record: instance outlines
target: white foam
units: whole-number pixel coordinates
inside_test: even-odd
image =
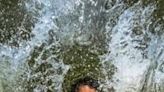
[[[37,23],[34,24],[34,28],[32,30],[31,34],[34,35],[34,36],[29,39],[31,40],[19,42],[19,47],[14,47],[7,45],[0,44],[0,59],[1,57],[0,63],[1,63],[3,67],[0,68],[6,67],[6,69],[0,71],[2,73],[0,76],[0,81],[3,80],[3,75],[10,74],[6,81],[6,83],[10,82],[12,82],[11,84],[9,83],[8,86],[12,86],[16,80],[15,81],[15,76],[19,76],[16,73],[21,70],[17,68],[23,67],[22,65],[22,63],[23,65],[30,55],[30,54],[34,49],[35,46],[39,46],[43,43],[46,43],[48,39],[49,41],[49,36],[48,32],[53,29],[57,31],[57,28],[55,24],[54,23],[52,18],[55,18],[63,14],[66,14],[72,11],[73,11],[74,5],[71,4],[74,4],[72,0],[63,0],[65,1],[57,0],[33,0],[26,2],[26,7],[28,11],[34,13],[33,17],[38,19]],[[7,62],[11,63],[9,64],[11,65],[6,65]],[[10,91],[17,88],[13,87]],[[2,86],[0,82],[0,84],[0,89]],[[64,68],[67,70],[69,69]],[[38,6],[39,8],[39,9],[37,8]],[[37,14],[39,15],[34,15]],[[60,65],[63,66],[65,65]],[[23,69],[22,71],[24,72]]]
[[[113,28],[111,36],[112,38],[110,42],[109,43],[109,51],[111,51],[111,52],[107,57],[110,61],[111,59],[113,60],[113,64],[117,67],[117,70],[113,77],[114,82],[112,84],[114,87],[116,92],[140,92],[141,89],[144,83],[145,77],[149,68],[149,66],[151,63],[151,61],[149,59],[143,58],[143,54],[142,56],[143,51],[136,48],[134,48],[140,44],[136,42],[132,42],[137,38],[137,39],[142,41],[143,40],[143,36],[141,35],[138,37],[132,36],[132,27],[133,29],[135,25],[134,25],[136,21],[140,23],[141,25],[142,26],[146,20],[146,18],[142,19],[139,19],[139,17],[146,17],[150,16],[153,11],[154,7],[153,9],[152,6],[148,6],[148,8],[143,9],[140,5],[140,1],[139,3],[124,11],[124,12],[119,18],[117,25]],[[150,13],[147,15],[146,16],[145,12],[149,11]],[[142,21],[142,23],[139,22]]]

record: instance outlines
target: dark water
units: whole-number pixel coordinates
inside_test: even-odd
[[[70,85],[77,79],[86,76],[91,76],[99,80],[101,85],[99,89],[101,89],[105,92],[164,92],[164,51],[163,53],[164,45],[164,13],[163,0],[74,0],[27,0],[23,1],[19,0],[0,0],[0,79],[0,92],[70,92]]]

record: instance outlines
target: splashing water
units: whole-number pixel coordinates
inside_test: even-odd
[[[145,9],[140,6],[140,2],[136,4],[123,12],[124,13],[120,15],[117,25],[112,29],[111,40],[111,41],[109,44],[109,49],[111,52],[109,56],[106,57],[108,58],[112,57],[112,61],[117,68],[117,72],[115,73],[113,78],[114,82],[113,84],[116,89],[116,92],[140,92],[142,87],[144,83],[145,77],[149,67],[151,60],[148,59],[143,56],[145,53],[145,49],[147,44],[148,43],[144,41],[144,35],[147,34],[142,31],[146,31],[143,26],[146,21],[149,21],[144,16],[149,17],[154,9],[153,6],[149,6],[145,8]],[[132,31],[140,31],[140,33],[141,34],[137,35]]]
[[[163,76],[162,71],[158,70],[158,68],[162,65],[160,64],[164,62],[158,57],[161,57],[158,53],[162,54],[163,42],[160,38],[150,33],[150,31],[149,27],[152,22],[151,23],[152,18],[151,16],[155,8],[155,6],[151,4],[146,7],[142,8],[141,2],[138,2],[131,7],[124,11],[120,16],[117,23],[111,31],[110,38],[111,36],[111,40],[109,43],[109,48],[110,54],[106,56],[107,61],[113,62],[116,67],[117,67],[117,71],[114,75],[112,81],[107,82],[114,87],[115,91],[116,92],[163,92]],[[111,29],[107,27],[107,31]],[[159,52],[156,50],[160,48]]]
[[[146,4],[141,0],[132,1],[126,0],[75,0],[30,0],[17,3],[19,5],[25,5],[18,8],[23,8],[26,13],[25,16],[32,16],[35,21],[31,24],[30,28],[26,28],[26,26],[18,26],[18,33],[14,33],[12,37],[18,36],[20,30],[27,32],[30,37],[26,40],[17,40],[18,46],[11,44],[5,43],[5,41],[0,44],[0,92],[66,92],[63,86],[63,82],[68,82],[65,77],[69,76],[69,70],[75,74],[72,69],[82,66],[81,64],[88,64],[85,68],[96,73],[102,87],[102,91],[107,92],[164,92],[164,55],[163,51],[164,45],[163,38],[164,40],[163,27],[163,22],[159,19],[155,19],[154,14],[158,7],[156,2],[150,2]],[[65,60],[71,60],[74,58],[82,62],[77,63]],[[0,33],[4,32],[2,28],[0,28]],[[22,23],[27,22],[25,17]],[[65,52],[74,53],[69,55]],[[79,56],[75,55],[84,52]],[[4,13],[0,11],[0,16]],[[78,75],[82,74],[79,70]],[[0,1],[0,5],[4,4]],[[27,29],[32,29],[31,32]],[[98,57],[101,61],[97,60]],[[93,66],[96,70],[92,69]],[[84,60],[89,59],[90,61]],[[99,64],[103,65],[98,66]]]

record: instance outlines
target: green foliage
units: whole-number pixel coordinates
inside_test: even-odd
[[[26,40],[30,38],[30,34],[32,26],[33,26],[34,20],[31,15],[27,13],[25,9],[22,7],[25,7],[23,2],[20,0],[0,0],[0,38],[1,36],[0,41],[0,43],[5,43],[12,44],[14,46],[19,46],[18,42],[16,41],[21,40]]]
[[[63,60],[65,64],[71,65],[71,67],[65,76],[63,84],[63,91],[66,92],[70,92],[71,86],[74,82],[76,80],[82,77],[89,76],[90,76],[96,79],[100,79],[100,80],[105,78],[105,76],[102,71],[102,64],[99,58],[99,54],[97,54],[93,53],[91,49],[89,47],[85,46],[73,46],[73,47],[67,50],[61,54],[63,56]],[[109,73],[108,72],[109,76],[113,75],[113,73]],[[108,67],[108,68],[112,68],[113,66],[112,67]],[[101,53],[103,53],[102,51]]]

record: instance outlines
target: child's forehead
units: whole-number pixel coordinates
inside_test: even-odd
[[[82,85],[79,87],[79,91],[77,92],[96,92],[96,89],[87,85]]]

